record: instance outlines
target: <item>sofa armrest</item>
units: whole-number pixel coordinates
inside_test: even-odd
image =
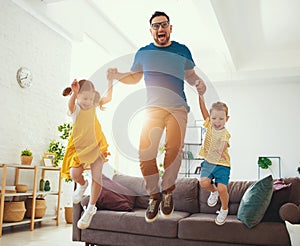
[[[77,228],[77,223],[80,218],[83,211],[83,209],[80,203],[78,204],[73,204],[72,225],[73,230],[72,235],[72,240],[75,241],[81,241],[81,230]]]
[[[300,204],[298,207],[296,204],[292,203],[286,203],[280,207],[279,213],[282,220],[287,221],[288,221],[293,224],[297,224],[300,223]]]

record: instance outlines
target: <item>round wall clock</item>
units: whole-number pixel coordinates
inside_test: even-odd
[[[27,88],[31,86],[32,84],[32,75],[31,71],[28,68],[22,67],[18,69],[17,74],[17,80],[19,84],[22,88]]]

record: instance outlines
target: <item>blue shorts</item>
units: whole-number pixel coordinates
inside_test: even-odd
[[[212,180],[213,178],[215,181],[216,185],[219,183],[223,184],[227,186],[228,186],[230,173],[230,167],[219,165],[211,164],[205,160],[201,164],[200,178],[205,177],[207,177]]]

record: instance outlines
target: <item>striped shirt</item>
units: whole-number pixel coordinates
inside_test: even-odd
[[[230,157],[228,153],[228,149],[227,147],[223,154],[225,157],[225,159],[219,154],[216,151],[220,146],[223,141],[227,142],[229,148],[229,140],[231,136],[229,132],[228,132],[226,128],[224,128],[221,130],[214,130],[211,124],[209,116],[202,125],[206,128],[206,132],[204,142],[200,149],[200,156],[201,156],[208,162],[212,164],[226,166],[230,167]]]

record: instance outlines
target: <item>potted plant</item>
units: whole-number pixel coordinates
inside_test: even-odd
[[[60,142],[53,139],[49,144],[48,148],[48,152],[51,152],[56,154],[55,163],[54,161],[54,166],[59,166],[61,161],[63,160],[65,152],[65,147],[64,143]],[[70,137],[72,129],[72,124],[70,123],[66,123],[62,124],[57,127],[58,131],[62,134],[59,137],[64,140],[66,140]]]
[[[265,157],[259,157],[258,162],[259,167],[263,169],[268,169],[272,164],[272,162],[269,158]]]
[[[66,146],[65,147],[66,140],[68,140],[71,134],[72,128],[72,124],[70,123],[65,123],[60,125],[59,126],[58,124],[57,129],[60,134],[59,138],[63,140],[64,141],[59,140],[59,141],[53,139],[49,144],[48,149],[48,151],[56,154],[55,163],[54,161],[54,166],[59,166],[64,157]],[[71,224],[72,224],[72,210],[73,208],[70,202],[64,207],[65,219],[66,223]],[[66,183],[66,184],[70,184],[73,180],[70,178],[66,178],[64,179]]]
[[[21,151],[21,164],[26,165],[31,165],[33,159],[32,152],[32,151],[26,148],[26,149]]]
[[[259,157],[258,160],[257,165],[258,163],[259,168],[263,169],[267,170],[265,169],[269,169],[272,175],[273,175],[273,172],[271,168],[269,167],[272,165],[272,161],[267,157]],[[260,179],[260,169],[259,170],[258,176]]]
[[[65,146],[60,142],[53,139],[49,144],[48,150],[47,151],[51,153],[55,153],[55,159],[53,165],[54,166],[56,167],[59,166],[61,161],[63,160],[65,151]]]

